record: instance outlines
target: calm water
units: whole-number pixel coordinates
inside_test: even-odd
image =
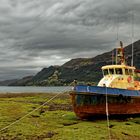
[[[24,87],[18,87],[12,86],[14,87],[10,86],[0,86],[0,93],[20,93],[22,92],[27,93],[31,92],[32,93],[56,93],[70,91],[72,90],[72,87],[68,86],[51,87],[34,87],[30,86]]]

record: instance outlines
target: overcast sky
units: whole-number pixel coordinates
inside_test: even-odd
[[[105,52],[112,49],[117,46],[117,33],[118,35],[118,39],[123,41],[125,45],[131,44],[132,34],[132,25],[134,25],[134,40],[140,40],[140,0],[0,0],[0,80],[10,79],[15,78],[20,78],[28,75],[32,75],[41,70],[43,67],[47,67],[51,65],[60,65],[73,58],[92,57]]]

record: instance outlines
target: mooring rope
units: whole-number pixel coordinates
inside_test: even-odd
[[[107,91],[107,87],[105,85],[106,91],[106,116],[107,120],[108,134],[109,140],[111,140],[111,136],[110,127],[109,115],[108,106],[108,98],[107,94],[108,96]]]
[[[42,107],[54,99],[61,94],[64,94],[64,92],[60,93],[59,93],[54,96],[50,99],[45,102],[41,105],[30,112],[17,120],[13,122],[5,127],[1,129],[0,128],[0,132],[8,128],[22,120],[26,117],[28,116]]]

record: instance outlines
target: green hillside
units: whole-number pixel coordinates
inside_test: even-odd
[[[112,64],[112,50],[109,52],[108,52],[95,56],[97,57],[89,58],[81,58],[73,59],[67,62],[61,66],[51,66],[47,68],[44,68],[34,76],[26,79],[26,78],[21,79],[15,82],[8,84],[12,86],[22,85],[27,86],[27,85],[46,86],[52,86],[66,85],[70,85],[74,79],[76,79],[80,82],[82,83],[86,83],[91,82],[96,84],[101,78],[102,76],[101,67],[108,64]],[[139,68],[140,70],[140,40],[134,43],[134,64],[138,70]],[[125,52],[127,64],[130,64],[131,62],[132,55],[131,54],[132,50],[131,47],[132,45],[131,44],[125,47]]]

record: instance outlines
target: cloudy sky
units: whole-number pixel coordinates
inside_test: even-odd
[[[15,78],[21,78],[21,77],[34,74],[39,71],[44,67],[47,67],[51,65],[60,65],[73,58],[86,57],[93,57],[97,55],[112,49],[117,46],[117,38],[123,41],[125,45],[131,43],[132,35],[132,27],[134,27],[134,40],[140,39],[140,0],[72,0],[0,0],[0,80],[10,79]]]

